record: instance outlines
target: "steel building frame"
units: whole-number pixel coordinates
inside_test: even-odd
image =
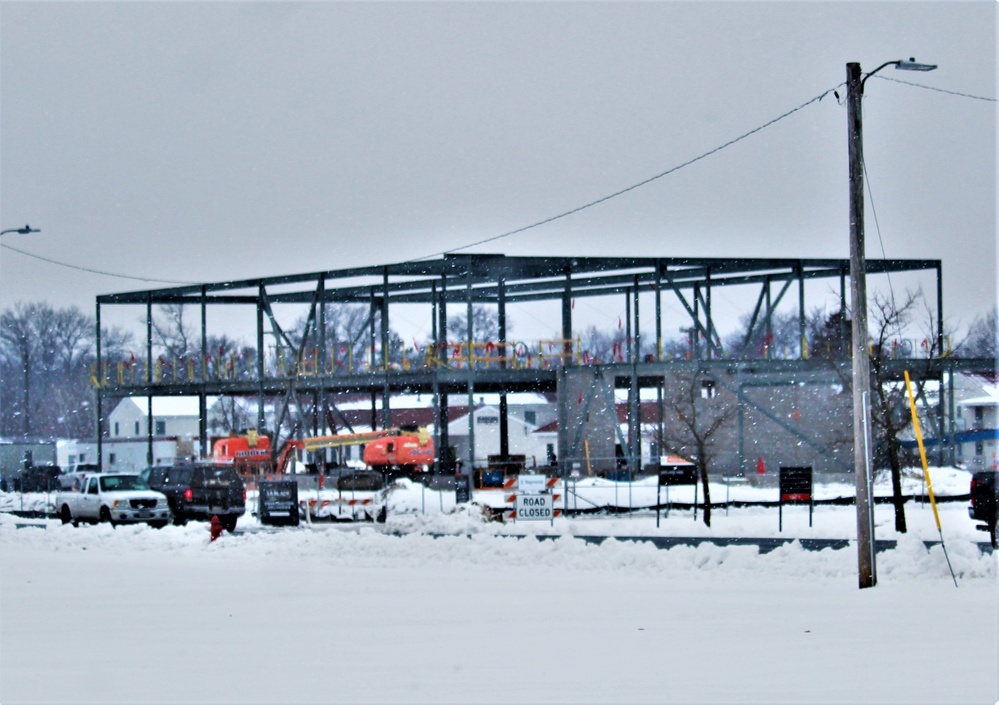
[[[753,334],[767,327],[776,308],[795,284],[802,341],[805,334],[805,282],[818,279],[839,279],[841,310],[846,310],[847,259],[565,257],[512,257],[483,254],[450,254],[439,259],[111,294],[96,297],[98,454],[101,463],[105,400],[133,396],[153,396],[198,396],[200,439],[207,439],[206,397],[216,395],[257,398],[257,428],[263,428],[265,398],[312,398],[316,430],[331,418],[330,396],[350,392],[371,394],[374,426],[376,397],[382,397],[382,425],[391,424],[390,397],[403,392],[433,393],[438,448],[448,447],[448,395],[467,394],[471,408],[474,392],[500,392],[501,455],[507,456],[507,393],[521,391],[558,392],[560,368],[577,364],[571,357],[574,298],[617,295],[626,297],[627,362],[610,364],[616,385],[631,389],[637,404],[637,388],[669,368],[670,361],[663,359],[662,294],[674,296],[690,319],[695,360],[710,366],[741,364]],[[207,307],[212,306],[252,306],[256,315],[256,369],[242,379],[213,377],[203,367],[183,380],[166,380],[154,375],[153,306],[167,304],[197,306],[201,312],[201,360],[207,359]],[[448,341],[447,305],[465,305],[469,322],[474,304],[496,305],[499,323],[498,364],[481,370],[471,363],[464,370],[442,363],[411,370],[393,369],[389,358],[392,305],[419,304],[430,305],[434,348]],[[369,309],[366,325],[372,351],[380,347],[381,357],[364,372],[351,369],[346,375],[322,366],[310,374],[268,375],[264,335],[272,335],[294,351],[296,339],[318,338],[318,360],[331,359],[326,332],[326,304],[365,304]],[[556,355],[556,365],[547,369],[515,367],[507,354],[507,304],[557,300],[561,305],[562,355]],[[102,353],[101,309],[119,305],[144,305],[146,312],[146,347],[141,378],[111,382]],[[724,358],[714,320],[713,289],[737,285],[760,287],[742,349]],[[869,260],[865,261],[868,275],[929,270],[936,274],[937,349],[944,349],[941,260]],[[654,357],[638,360],[644,333],[639,326],[639,292],[655,292]],[[305,304],[309,311],[304,331],[283,331],[272,310],[276,304]],[[812,367],[803,344],[798,360],[752,360],[753,369],[782,370]],[[152,459],[153,423],[148,423],[148,458]],[[568,429],[559,427],[560,448],[565,448]],[[929,368],[929,375],[943,375],[939,364]],[[469,333],[468,350],[475,344]]]

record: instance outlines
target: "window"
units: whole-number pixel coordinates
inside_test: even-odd
[[[115,422],[114,425],[114,433],[115,437],[120,435],[119,422]]]
[[[476,416],[476,424],[498,424],[499,419],[495,416]]]
[[[704,380],[701,384],[701,398],[708,399],[716,397],[718,392],[717,390],[716,383],[712,380]]]
[[[980,456],[984,454],[984,441],[975,441],[975,455]]]
[[[114,453],[109,453],[108,460],[109,465],[114,465],[116,461],[116,454]]]
[[[975,428],[982,428],[984,421],[984,407],[976,406],[974,409],[975,422],[974,425]]]
[[[161,436],[166,435],[166,422],[158,419],[155,423],[155,434]]]
[[[536,411],[531,410],[524,412],[524,421],[531,425],[537,425],[537,418]]]
[[[140,433],[140,422],[136,420],[134,427],[134,431],[135,435],[139,435]]]

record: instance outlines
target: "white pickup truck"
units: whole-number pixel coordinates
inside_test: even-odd
[[[78,489],[57,493],[55,502],[62,522],[77,525],[79,521],[118,523],[144,522],[158,528],[165,526],[171,520],[171,512],[165,495],[149,489],[144,480],[137,475],[101,473],[87,476],[82,481]]]

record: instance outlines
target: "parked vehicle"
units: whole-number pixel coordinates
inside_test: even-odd
[[[95,464],[78,464],[69,467],[57,478],[61,489],[67,490],[78,489],[87,476],[101,472],[99,466]]]
[[[973,474],[970,486],[971,504],[969,508],[969,515],[974,520],[985,522],[975,528],[979,530],[988,531],[993,548],[998,548],[997,543],[997,514],[999,514],[999,471],[981,471]]]
[[[23,469],[13,478],[12,489],[16,492],[47,492],[56,491],[60,488],[59,477],[61,472],[59,467],[54,465],[33,465]]]
[[[172,518],[165,494],[151,490],[139,476],[130,474],[95,474],[84,479],[80,491],[62,491],[57,494],[55,503],[58,508],[62,523],[77,525],[79,521],[106,522],[111,524],[144,522],[158,528],[165,526]]]
[[[161,492],[166,496],[176,524],[184,524],[190,520],[210,520],[213,515],[218,516],[227,531],[234,532],[239,517],[245,513],[246,490],[242,481],[232,465],[205,464],[201,465],[179,465],[150,467],[139,475],[155,490]]]

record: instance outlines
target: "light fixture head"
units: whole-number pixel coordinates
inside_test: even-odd
[[[935,70],[937,65],[919,63],[913,58],[911,57],[907,60],[901,60],[896,63],[894,67],[898,70],[917,71],[925,72]]]

